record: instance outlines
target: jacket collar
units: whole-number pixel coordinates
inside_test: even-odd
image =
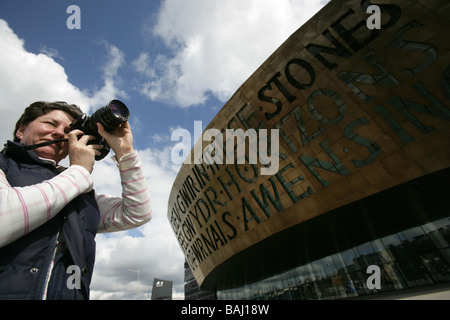
[[[51,166],[52,168],[57,166],[55,161],[50,159],[44,159],[37,156],[33,150],[27,150],[23,148],[24,144],[17,142],[15,142],[8,140],[4,148],[1,153],[8,157],[20,162],[32,164],[37,163]]]

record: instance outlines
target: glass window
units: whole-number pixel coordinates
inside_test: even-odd
[[[305,273],[307,277],[307,282],[312,282],[316,281],[316,277],[313,269],[311,264],[306,264],[305,267]]]
[[[331,256],[331,257],[333,261],[338,272],[339,274],[342,270],[342,272],[346,272],[345,265],[345,263],[341,255],[341,253],[337,253]]]
[[[311,264],[313,270],[315,275],[316,275],[317,280],[321,280],[325,278],[326,278],[326,274],[323,266],[321,262],[321,260],[318,260],[312,263]]]
[[[404,245],[410,253],[414,255],[418,255],[433,251],[436,249],[429,237],[425,234],[423,229],[421,227],[417,227],[406,230],[402,232],[406,239]]]
[[[321,260],[324,272],[326,277],[329,277],[336,273],[337,270],[336,269],[335,265],[331,256],[329,256],[322,259]]]
[[[351,271],[350,276],[353,281],[353,284],[357,291],[359,295],[366,295],[371,293],[371,290],[368,289],[366,285],[367,279],[369,275],[365,273],[365,271],[359,270],[356,271],[352,272]]]
[[[443,258],[446,261],[447,265],[450,265],[450,248],[448,248],[440,250],[440,252]]]
[[[426,254],[420,256],[420,260],[425,268],[427,272],[434,282],[441,282],[446,281],[450,279],[450,270],[449,265],[446,260],[441,254],[438,250],[438,252],[434,252]]]
[[[447,217],[433,222],[428,223],[423,226],[423,229],[432,240],[436,247],[441,248],[445,248],[450,246],[450,221]]]
[[[406,283],[403,278],[402,274],[394,262],[390,262],[382,264],[382,269],[386,276],[385,280],[381,282],[381,289],[383,290],[387,288],[385,287],[390,287],[391,285],[393,289],[401,289],[406,288],[408,287]]]
[[[358,256],[359,255],[355,252],[354,248],[352,248],[342,252],[341,255],[344,261],[345,265],[349,271],[351,271],[359,269],[359,265],[357,264],[355,264],[355,260]]]
[[[391,235],[381,238],[381,240],[385,247],[387,248],[391,246],[396,246],[401,244],[402,242],[403,241],[399,238],[398,234],[394,234],[392,235]]]
[[[298,285],[298,276],[296,270],[297,269],[294,269],[290,270],[285,273],[287,286],[290,288],[296,288]]]
[[[400,238],[398,233],[393,235],[387,236],[382,238],[381,240],[387,250],[394,261],[400,259],[405,258],[408,256],[406,252],[403,247],[403,242]]]
[[[416,286],[425,285],[430,282],[427,281],[429,277],[427,276],[426,271],[424,267],[416,263],[408,256],[406,256],[401,259],[396,259],[396,264],[401,271],[408,286]]]
[[[404,235],[405,239],[410,240],[412,240],[416,238],[424,235],[424,231],[419,227],[415,227],[403,231],[400,233]]]
[[[377,255],[378,262],[374,264],[383,263],[384,263],[392,261],[392,257],[390,255],[388,251],[381,240],[382,239],[377,239],[373,241],[371,241],[371,244],[374,249],[374,251]]]
[[[382,291],[387,291],[442,282],[450,281],[450,218],[444,218],[421,226],[412,228],[378,239],[373,240],[295,268],[252,284],[248,284],[241,287],[217,292],[217,298],[222,299],[337,299],[362,295],[370,295]],[[380,267],[381,275],[381,289],[369,289],[366,284],[370,274],[366,272],[368,265],[376,265]]]
[[[365,271],[369,265],[379,265],[381,261],[377,258],[377,254],[373,252],[375,251],[374,250],[372,246],[369,242],[360,245],[356,247],[356,250],[359,254],[359,256],[356,261],[357,261],[359,265],[359,269]]]
[[[297,274],[297,278],[298,284],[296,285],[301,285],[308,282],[307,280],[307,276],[306,271],[304,266],[299,266],[301,267],[297,267],[295,270]]]

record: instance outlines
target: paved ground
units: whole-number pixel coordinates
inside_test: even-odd
[[[450,300],[450,290],[445,291],[427,294],[421,294],[408,297],[401,298],[395,299],[398,300]]]
[[[398,300],[450,300],[450,287],[445,287],[447,288],[439,288],[418,292],[408,294],[400,295],[396,298],[393,299]]]

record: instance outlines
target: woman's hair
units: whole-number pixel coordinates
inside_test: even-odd
[[[46,114],[54,110],[59,110],[63,111],[69,115],[74,119],[78,118],[83,112],[77,105],[72,104],[68,104],[62,101],[50,102],[38,101],[33,103],[28,107],[26,108],[24,112],[19,119],[16,124],[13,135],[13,141],[18,142],[20,140],[16,137],[16,133],[20,126],[29,124],[37,118]]]

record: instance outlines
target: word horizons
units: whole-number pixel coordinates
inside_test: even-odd
[[[322,36],[306,44],[300,55],[287,61],[284,67],[268,76],[268,82],[254,92],[262,106],[258,109],[253,102],[244,103],[227,124],[227,129],[242,125],[247,129],[278,128],[282,144],[289,157],[280,152],[281,169],[266,181],[260,180],[254,168],[244,172],[238,166],[194,165],[179,184],[177,192],[171,198],[169,206],[169,218],[179,243],[194,274],[210,256],[256,226],[324,189],[374,162],[383,152],[390,153],[446,126],[450,120],[450,113],[442,97],[450,100],[450,67],[436,64],[439,54],[431,39],[421,37],[431,31],[427,25],[413,19],[397,25],[402,12],[400,5],[386,3],[377,5],[386,18],[380,28],[367,29],[365,18],[352,8],[338,17],[322,32]],[[421,54],[411,65],[399,59],[395,66],[387,61],[383,64],[377,59],[390,54]],[[372,47],[352,65],[346,62],[385,33],[384,40]],[[337,81],[335,86],[320,87],[323,83],[319,70],[324,75],[327,71]],[[318,102],[321,98],[325,99],[334,113],[325,113]],[[288,196],[287,201],[281,202],[280,190],[285,190]],[[383,151],[383,142],[396,141],[395,148],[388,144]],[[435,72],[433,76],[427,75],[435,67],[444,72]],[[370,1],[361,1],[363,13]],[[334,145],[338,135],[342,135],[341,143]],[[309,128],[306,123],[307,117],[311,119]],[[396,30],[384,33],[395,26]],[[356,113],[349,112],[351,106]],[[359,31],[359,38],[353,37]],[[374,281],[374,289],[379,285]]]
[[[251,128],[245,131],[242,129],[231,129],[221,130],[213,128],[205,131],[201,136],[201,140],[194,145],[194,164],[200,164],[204,161],[207,164],[235,164],[244,164],[247,162],[251,164],[257,164],[259,159],[262,164],[267,166],[260,168],[260,175],[272,175],[278,172],[279,164],[279,129],[272,129],[270,138],[268,141],[267,129],[261,129],[257,131]],[[173,163],[178,164],[182,163],[185,156],[189,151],[191,143],[191,135],[189,131],[185,129],[179,128],[172,132],[171,141],[181,141],[172,148],[171,157]],[[194,137],[198,136],[201,131],[202,125],[202,121],[194,121]],[[203,149],[202,144],[203,141],[213,141]],[[183,163],[191,164],[191,157],[187,156]],[[248,140],[248,153],[246,155],[246,141]],[[270,142],[270,150],[268,147]]]

